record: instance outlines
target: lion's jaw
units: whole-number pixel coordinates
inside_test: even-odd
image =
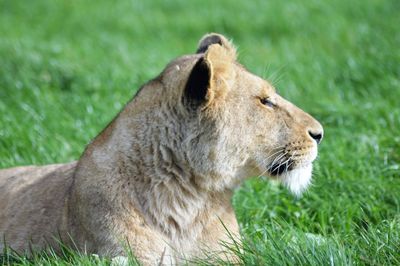
[[[308,165],[288,171],[282,174],[279,178],[284,185],[293,193],[298,196],[307,189],[311,182],[312,174],[312,163],[308,164]]]

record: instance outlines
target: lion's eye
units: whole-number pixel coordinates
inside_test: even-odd
[[[260,98],[260,102],[264,105],[270,107],[272,107],[270,108],[277,106],[269,99],[271,98]]]

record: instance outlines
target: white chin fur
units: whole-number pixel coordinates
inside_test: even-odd
[[[309,164],[309,165],[283,173],[280,177],[280,179],[285,186],[294,194],[297,196],[299,196],[304,192],[311,182],[312,172],[312,164]]]

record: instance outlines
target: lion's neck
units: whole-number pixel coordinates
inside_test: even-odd
[[[176,241],[192,239],[194,241],[199,237],[211,216],[217,217],[219,212],[230,208],[230,198],[232,194],[231,190],[220,191],[218,197],[215,196],[216,193],[206,190],[199,186],[196,182],[197,177],[193,175],[186,164],[178,162],[169,148],[165,146],[158,145],[152,148],[154,160],[150,163],[143,163],[143,161],[132,162],[132,158],[128,158],[130,165],[135,171],[139,170],[135,177],[129,176],[129,178],[135,178],[135,184],[130,191],[132,199],[141,211],[147,221],[172,240]],[[129,174],[134,171],[128,171]]]
[[[211,182],[224,179],[223,177],[211,176],[196,176],[189,164],[190,159],[183,153],[175,153],[186,148],[181,146],[185,141],[180,134],[179,125],[175,125],[146,128],[132,123],[128,120],[119,120],[114,127],[115,131],[104,141],[103,148],[94,153],[98,160],[98,166],[108,171],[110,170],[119,176],[118,180],[123,185],[125,193],[130,197],[136,209],[140,211],[147,222],[163,233],[172,240],[187,239],[196,240],[212,216],[217,219],[219,213],[231,209],[230,200],[232,193],[231,188],[221,189],[216,192],[204,185],[205,180]],[[147,121],[143,119],[142,123],[146,125],[162,124],[162,118],[158,121]]]

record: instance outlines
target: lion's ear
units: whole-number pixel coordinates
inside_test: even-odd
[[[235,57],[236,54],[232,54],[232,51],[227,49],[224,47],[217,44],[211,44],[207,50],[204,56],[206,62],[210,70],[211,74],[211,81],[216,82],[222,80],[226,80],[231,79],[233,66],[236,58]],[[214,86],[215,84],[210,83]]]
[[[211,76],[211,70],[208,65],[204,58],[200,58],[196,63],[192,69],[186,84],[184,94],[184,100],[192,105],[198,105],[206,100],[210,84]]]
[[[230,87],[229,83],[232,81],[233,73],[233,65],[236,58],[236,52],[233,46],[221,35],[215,34],[205,35],[200,43],[198,51],[205,50],[204,55],[197,61],[192,69],[185,87],[185,95],[184,99],[192,106],[198,106],[202,104],[208,105],[218,99],[222,99]]]
[[[185,97],[186,101],[191,103],[191,106],[198,106],[201,104],[209,104],[218,99],[223,99],[230,87],[233,79],[233,67],[235,59],[231,52],[224,47],[218,44],[211,44],[207,49],[206,54],[197,61],[192,69],[186,84],[185,91]]]
[[[220,34],[214,33],[204,35],[200,40],[196,53],[206,53],[210,46],[214,44],[217,44],[221,46],[226,49],[229,54],[234,58],[236,58],[236,50],[232,43],[227,40],[227,38]]]

